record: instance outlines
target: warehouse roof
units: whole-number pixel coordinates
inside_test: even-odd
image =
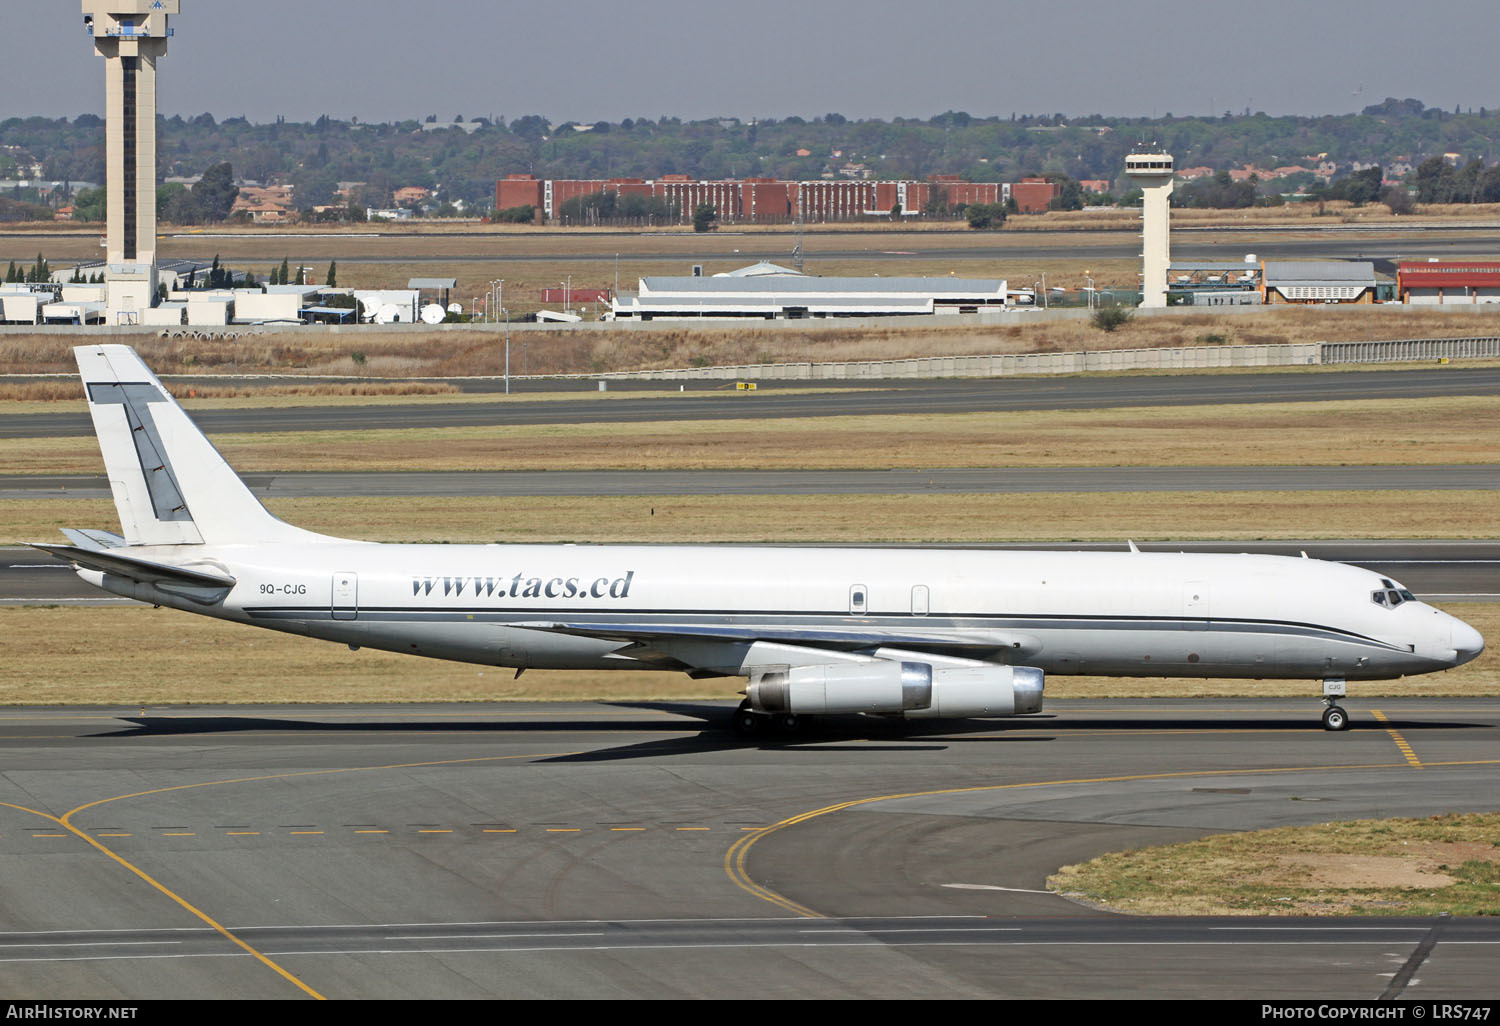
[[[820,277],[789,275],[763,275],[755,277],[726,278],[680,277],[650,277],[640,279],[642,297],[657,293],[686,293],[706,295],[774,294],[869,296],[927,295],[946,298],[990,296],[1004,297],[1007,282],[997,279],[978,279],[899,277]]]
[[[1268,284],[1326,284],[1375,286],[1376,280],[1373,262],[1368,261],[1265,261],[1265,278]]]

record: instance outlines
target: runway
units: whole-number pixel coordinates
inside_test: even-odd
[[[849,718],[793,739],[739,742],[722,729],[729,703],[163,709],[12,709],[0,714],[0,861],[8,886],[0,921],[0,966],[9,996],[336,998],[948,997],[1481,999],[1491,996],[1499,920],[1147,919],[1106,915],[1046,890],[1052,871],[1104,851],[1274,825],[1492,808],[1500,699],[1350,699],[1355,729],[1335,736],[1318,729],[1312,688],[1306,700],[1056,701],[1042,717],[915,729]]]
[[[527,402],[503,399],[458,403],[404,403],[385,399],[368,405],[194,410],[192,419],[208,434],[336,430],[416,429],[486,426],[871,416],[1229,404],[1500,395],[1500,367],[1451,367],[1420,370],[1080,377],[1061,378],[862,382],[863,388],[836,387],[792,394],[775,389],[737,394],[692,392],[626,399],[602,397]],[[91,436],[94,430],[85,409],[45,413],[0,414],[0,438]]]
[[[1249,251],[1261,259],[1358,259],[1381,260],[1477,257],[1496,251],[1495,225],[1426,223],[1422,224],[1236,226],[1173,227],[1173,258],[1179,262],[1240,260]],[[1139,260],[1140,250],[1137,231],[1086,229],[1010,231],[978,235],[970,231],[922,232],[919,243],[905,232],[810,232],[801,239],[808,260],[867,261],[910,265],[953,260],[997,262],[1079,260]],[[315,235],[297,237],[304,261],[361,264],[455,263],[462,264],[608,263],[615,253],[578,244],[578,237],[565,231],[514,233],[473,232],[377,235],[360,239],[362,254]],[[591,238],[619,237],[627,269],[640,262],[688,264],[703,263],[712,271],[762,260],[785,263],[798,239],[793,231],[759,230],[753,233],[726,231],[703,237],[690,234],[630,231],[590,233]],[[174,255],[209,255],[248,237],[194,234],[172,237],[167,245]],[[56,247],[81,241],[78,233],[0,233],[31,248],[43,240]],[[410,241],[441,239],[447,244],[443,252],[412,253]],[[1025,267],[1011,277],[1024,277]]]
[[[467,497],[887,494],[1000,494],[1078,492],[1466,490],[1500,490],[1500,465],[1444,465],[1037,468],[953,468],[864,470],[522,471],[245,473],[242,478],[261,498],[389,496]],[[0,475],[0,500],[39,499],[108,499],[112,495],[104,475]]]

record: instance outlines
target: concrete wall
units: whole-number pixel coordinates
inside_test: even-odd
[[[1121,371],[1304,365],[1321,363],[1320,343],[1284,345],[1224,346],[1005,355],[934,357],[901,360],[830,363],[761,364],[580,375],[587,378],[669,380],[717,379],[770,380],[839,380],[965,377],[969,378]]]

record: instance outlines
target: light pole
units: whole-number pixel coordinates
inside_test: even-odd
[[[1094,280],[1089,276],[1088,271],[1085,271],[1085,278],[1088,283],[1088,309],[1092,310],[1096,305],[1096,292],[1094,286]]]
[[[511,346],[508,310],[502,310],[505,320],[505,394],[510,396],[510,352]]]

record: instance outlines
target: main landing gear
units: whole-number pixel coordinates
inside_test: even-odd
[[[740,703],[733,716],[732,728],[737,737],[748,738],[776,734],[788,735],[798,733],[803,727],[809,718],[793,713],[770,714],[754,710],[747,699]]]
[[[1341,678],[1330,678],[1323,681],[1323,694],[1326,708],[1322,716],[1322,722],[1325,730],[1335,732],[1347,730],[1349,726],[1347,711],[1337,704],[1337,699],[1345,697],[1346,691],[1345,680]]]

